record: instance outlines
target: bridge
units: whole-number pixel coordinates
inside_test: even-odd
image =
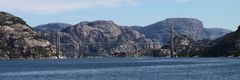
[[[107,44],[117,44],[115,43],[120,44],[131,44],[146,45],[157,45],[155,46],[160,45],[160,46],[165,45],[170,46],[170,53],[171,57],[176,57],[176,55],[174,55],[174,51],[175,53],[174,48],[177,46],[184,46],[199,47],[210,47],[210,45],[191,45],[193,44],[189,45],[185,45],[175,44],[174,41],[174,31],[172,27],[171,27],[169,31],[170,37],[169,35],[170,39],[170,44],[163,43],[161,42],[157,42],[155,41],[154,43],[150,43],[136,42],[100,42],[84,43],[70,43],[62,44],[60,40],[61,34],[60,36],[60,32],[56,32],[56,45],[55,43],[56,47],[56,54],[60,54],[61,52],[61,46],[72,45],[92,45]],[[189,55],[189,52],[187,52],[187,55]]]

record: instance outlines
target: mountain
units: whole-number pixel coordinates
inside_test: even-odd
[[[153,39],[157,39],[165,43],[169,41],[169,28],[172,27],[175,31],[176,34],[186,35],[192,39],[195,40],[200,40],[205,38],[206,37],[204,28],[203,27],[203,23],[200,21],[196,19],[186,18],[168,18],[170,19],[166,19],[166,20],[155,23],[142,28],[142,29],[139,30],[140,32],[144,34],[148,37]]]
[[[223,29],[217,28],[203,28],[203,24],[200,20],[189,18],[170,18],[145,27],[137,26],[128,27],[115,24],[113,21],[101,20],[91,22],[85,21],[75,25],[70,25],[68,24],[64,26],[59,26],[59,23],[52,23],[44,25],[38,26],[34,28],[36,31],[40,31],[43,38],[49,40],[51,43],[56,45],[56,31],[60,31],[61,38],[60,39],[62,44],[61,48],[63,52],[65,52],[68,57],[81,56],[113,56],[117,57],[128,56],[165,56],[170,54],[169,48],[160,49],[162,45],[145,45],[148,44],[158,44],[162,42],[166,43],[169,42],[169,26],[173,27],[175,31],[175,35],[174,42],[177,44],[183,44],[186,46],[179,46],[175,48],[176,54],[180,54],[185,53],[190,50],[195,52],[202,51],[206,49],[206,47],[192,47],[192,49],[189,49],[188,45],[197,43],[198,44],[203,44],[207,41],[212,41],[206,39],[214,39],[222,36],[230,32],[230,30]],[[152,54],[146,53],[150,51],[156,52],[158,54]],[[146,43],[144,45],[138,43]]]
[[[231,30],[219,28],[206,28],[205,31],[206,31],[206,35],[207,39],[213,40],[224,36],[225,35],[233,31],[231,31]]]
[[[156,40],[151,39],[147,38],[142,34],[130,28],[122,26],[116,24],[112,21],[102,20],[97,20],[99,21],[87,22],[89,21],[80,22],[80,23],[66,28],[61,30],[61,35],[62,51],[63,51],[69,56],[67,57],[79,56],[77,57],[84,56],[82,57],[91,56],[110,56],[115,53],[126,52],[126,53],[135,52],[145,49],[160,49],[162,45]],[[55,33],[51,32],[41,35],[46,39],[47,39],[53,43],[57,42],[56,41]]]
[[[207,54],[204,54],[204,56],[216,57],[225,56],[231,56],[235,57],[240,56],[240,26],[239,26],[237,31],[230,33],[221,38],[217,39],[213,42],[215,42],[215,45],[209,49]]]
[[[205,29],[203,26],[203,22],[199,21],[201,20],[190,18],[168,18],[168,19],[143,27],[135,26],[131,27],[131,28],[136,30],[146,35],[146,37],[153,39],[157,39],[164,43],[167,43],[169,40],[169,28],[172,27],[174,29],[175,33],[175,35],[186,35],[190,38],[195,41],[199,40],[208,39],[215,39],[221,37],[226,34],[229,33],[229,30],[221,29]],[[212,31],[214,32],[211,32]]]
[[[45,31],[59,31],[70,26],[73,26],[70,24],[57,22],[55,23],[50,23],[41,25],[34,27],[33,28],[38,31],[44,32]]]
[[[0,12],[0,59],[14,59],[18,58],[31,59],[37,59],[50,58],[58,56],[58,57],[62,55],[57,54],[54,52],[55,50],[53,46],[51,46],[50,42],[41,38],[38,33],[33,30],[32,29],[32,28],[27,25],[25,21],[24,21],[20,18],[5,12]]]

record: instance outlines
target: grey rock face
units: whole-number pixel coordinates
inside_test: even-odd
[[[111,21],[107,21],[99,20],[101,21],[87,22],[82,22],[78,24],[71,27],[65,28],[67,29],[62,30],[62,32],[67,33],[73,36],[75,42],[79,43],[83,43],[83,45],[78,45],[79,47],[80,48],[75,50],[77,50],[83,51],[79,53],[81,54],[85,54],[87,53],[93,55],[97,55],[106,56],[110,54],[110,53],[119,52],[132,52],[140,50],[146,48],[161,48],[161,45],[156,45],[153,43],[157,43],[150,39],[145,38],[145,36],[136,31],[129,28],[123,27],[118,25]],[[140,43],[152,43],[151,45],[145,44],[147,45],[141,44],[137,44]],[[88,43],[95,43],[89,45]]]
[[[26,23],[26,22],[21,19],[22,18],[17,17],[5,12],[0,12],[0,58],[4,59],[15,58],[35,58],[33,59],[49,58],[55,56],[53,47],[50,44],[47,40],[41,39],[37,32],[33,31]]]
[[[186,45],[184,46],[190,45],[193,41],[193,40],[189,38],[185,35],[177,35],[179,36],[175,36],[174,39],[174,44],[181,45]]]
[[[143,49],[145,50],[141,50],[137,52],[136,52],[134,56],[139,57],[146,56],[147,57],[151,56],[149,57],[165,57],[170,55],[170,50],[168,49]],[[173,53],[176,54],[178,53]]]
[[[147,37],[155,39],[162,40],[160,41],[167,43],[165,42],[169,41],[169,28],[172,27],[173,27],[173,30],[174,28],[176,34],[186,35],[190,37],[191,39],[196,40],[200,40],[205,38],[206,37],[205,35],[205,31],[203,27],[203,23],[200,21],[196,19],[186,18],[172,18],[168,19],[164,20],[166,21],[161,21],[148,26],[144,27],[139,31],[143,33],[147,36]]]
[[[170,50],[168,49],[144,49],[134,52],[117,52],[110,54],[112,57],[170,57]],[[178,53],[173,53],[176,54]]]
[[[188,50],[189,51],[191,49],[190,46],[190,44],[191,46],[194,41],[186,36],[187,35],[178,35],[176,36],[175,36],[173,40],[174,46],[174,51],[177,53],[174,53],[178,55],[181,54],[186,54]],[[165,49],[170,49],[170,45],[166,45],[162,48]],[[170,41],[167,43],[170,44]]]
[[[146,37],[153,39],[157,39],[163,42],[163,43],[167,43],[169,40],[169,28],[172,27],[175,31],[175,35],[185,35],[195,41],[199,40],[208,39],[215,39],[221,37],[229,32],[228,30],[218,29],[212,30],[214,29],[206,29],[203,27],[203,23],[199,20],[191,18],[170,18],[163,21],[158,22],[151,25],[149,25],[145,27],[139,27],[135,26],[131,28],[134,29],[146,35]],[[211,32],[212,31],[214,32]]]
[[[232,30],[218,28],[207,28],[205,29],[206,33],[207,39],[214,40],[218,38],[222,37],[227,34],[233,31],[230,31]]]

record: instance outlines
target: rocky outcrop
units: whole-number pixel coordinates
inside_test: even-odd
[[[214,45],[214,42],[213,41],[208,39],[200,40],[195,41],[189,38],[187,37],[189,36],[183,35],[177,35],[179,36],[175,36],[173,40],[174,45],[174,49],[176,56],[181,57],[194,57],[203,55],[210,47]],[[164,48],[162,49],[170,49],[170,45],[166,45],[162,47]],[[170,44],[170,42],[167,43]]]
[[[0,58],[3,59],[21,58],[34,59],[51,58],[49,57],[59,56],[53,52],[55,51],[54,49],[51,45],[49,41],[42,39],[41,38],[38,34],[38,33],[32,30],[26,23],[26,22],[21,19],[22,18],[17,17],[5,12],[0,12]]]
[[[240,56],[240,26],[239,26],[237,31],[230,33],[221,38],[218,39],[214,41],[215,43],[216,44],[207,51],[209,52],[203,55],[204,56],[216,57],[223,56],[231,56],[235,57]]]
[[[135,57],[167,57],[165,56],[171,57],[168,55],[172,55],[170,54],[170,50],[168,49],[143,49],[145,50],[141,50],[135,53],[134,54]],[[174,53],[175,56],[177,53]]]
[[[175,48],[174,48],[176,53],[181,54],[185,54],[190,51],[191,47],[190,48],[190,44],[191,46],[194,41],[185,35],[177,35],[179,36],[175,36],[174,39]]]
[[[116,57],[170,57],[170,50],[168,49],[142,49],[144,50],[140,50],[135,52],[117,52],[110,54],[111,56]],[[174,53],[175,55],[178,53]]]
[[[132,28],[146,35],[146,37],[153,39],[157,39],[163,42],[163,43],[167,43],[169,40],[169,28],[172,27],[173,27],[174,31],[175,31],[175,35],[185,35],[195,41],[199,40],[208,39],[214,40],[215,39],[223,36],[228,33],[229,33],[229,30],[221,29],[205,29],[203,26],[203,22],[199,21],[201,20],[190,18],[170,18],[163,21],[158,22],[144,27],[134,26]]]
[[[191,46],[194,41],[186,36],[187,35],[176,35],[178,36],[174,36],[173,40],[174,46],[174,52],[176,52],[175,55],[183,55],[181,54],[185,55],[188,51],[189,52],[191,48],[190,46],[190,44]],[[170,40],[169,42],[168,40],[167,45],[166,45],[161,48],[166,49],[170,49]]]

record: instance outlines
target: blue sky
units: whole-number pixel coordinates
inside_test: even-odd
[[[28,24],[32,26],[54,22],[63,22],[67,23],[74,24],[78,23],[82,21],[107,20],[112,20],[116,23],[122,25],[137,25],[144,26],[169,18],[177,17],[196,18],[204,22],[204,26],[208,28],[214,27],[225,28],[233,30],[236,30],[240,20],[240,15],[239,17],[240,12],[239,7],[240,9],[240,0],[0,0],[0,10],[3,11],[9,12],[22,18],[27,21]]]

